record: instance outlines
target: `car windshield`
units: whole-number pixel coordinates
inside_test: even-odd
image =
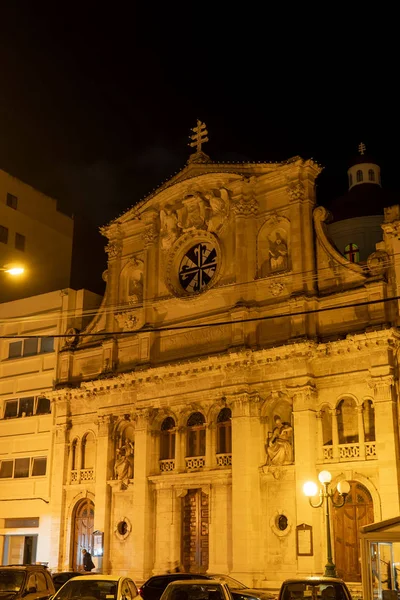
[[[297,582],[287,583],[282,590],[281,596],[282,600],[349,600],[345,588],[341,583],[331,582],[317,582]]]
[[[69,600],[85,598],[88,600],[116,600],[118,584],[117,580],[104,580],[88,578],[84,580],[70,579],[56,594],[53,598],[56,600]]]
[[[163,596],[164,600],[224,600],[224,593],[221,585],[217,583],[213,583],[210,581],[200,584],[189,584],[185,585],[179,584],[170,584],[165,591]]]
[[[0,570],[0,593],[5,592],[18,592],[21,588],[23,584],[25,577],[25,571]]]
[[[235,579],[223,574],[212,574],[211,577],[216,580],[227,584],[230,590],[231,589],[241,589],[243,590],[248,588],[243,584]]]

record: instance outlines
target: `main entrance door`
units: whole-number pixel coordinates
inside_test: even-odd
[[[359,535],[359,531],[361,526],[374,522],[373,500],[368,490],[360,483],[356,481],[350,481],[351,488],[343,507],[333,509],[334,549],[334,560],[338,574],[342,578],[346,581],[355,582],[361,582],[361,571]],[[336,496],[335,500],[339,500]]]
[[[93,545],[94,511],[94,505],[92,501],[88,499],[85,499],[78,503],[75,509],[72,548],[72,568],[76,570],[83,570],[82,553],[82,549],[85,549],[92,553]]]
[[[181,561],[185,572],[193,572],[202,573],[207,571],[209,558],[209,496],[199,489],[197,490],[189,490],[187,494],[183,499],[182,540],[182,554]]]

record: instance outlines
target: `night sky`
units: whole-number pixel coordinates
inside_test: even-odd
[[[293,156],[312,157],[325,167],[318,183],[318,202],[329,206],[331,199],[347,190],[347,164],[362,140],[381,166],[383,186],[398,193],[398,152],[399,138],[398,49],[390,31],[391,16],[367,12],[334,14],[335,4],[325,5],[327,16],[302,4],[293,9],[283,3],[280,9],[271,3],[241,3],[236,11],[233,3],[109,3],[103,8],[95,2],[55,3],[6,1],[2,3],[0,42],[0,167],[59,200],[62,207],[76,216],[77,232],[73,286],[101,289],[104,241],[96,229],[125,210],[184,166],[191,151],[187,145],[189,132],[199,118],[207,124],[210,142],[203,148],[214,161],[279,161]],[[90,233],[91,263],[83,233]]]

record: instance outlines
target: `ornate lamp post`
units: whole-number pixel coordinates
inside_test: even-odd
[[[332,480],[332,474],[328,471],[321,471],[317,477],[322,485],[319,489],[319,502],[313,505],[312,498],[318,494],[318,487],[316,483],[312,481],[306,482],[303,487],[303,492],[309,499],[310,505],[314,508],[318,508],[322,506],[325,500],[326,520],[327,559],[324,576],[329,577],[337,577],[336,568],[332,560],[332,552],[330,526],[330,514],[329,501],[331,501],[334,507],[339,508],[344,506],[347,496],[350,490],[350,484],[346,481],[340,481],[336,488],[341,498],[338,503],[334,502],[333,497],[336,489],[329,489],[329,485]]]

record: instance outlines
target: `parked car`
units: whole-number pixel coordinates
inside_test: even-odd
[[[227,575],[221,574],[207,574],[181,573],[169,573],[167,574],[153,576],[146,581],[140,588],[139,593],[144,600],[160,600],[162,593],[170,582],[192,579],[214,579],[227,584],[234,600],[269,600],[276,596],[266,590],[249,588],[243,584]]]
[[[62,585],[68,581],[70,579],[77,576],[81,576],[85,574],[85,573],[80,572],[76,571],[66,571],[62,572],[56,572],[51,574],[52,579],[54,584],[55,590],[58,591]]]
[[[175,581],[168,584],[161,597],[161,600],[233,600],[228,586],[226,583],[215,581],[211,579],[191,579],[183,580]]]
[[[128,577],[116,575],[105,575],[93,573],[89,578],[88,574],[74,577],[68,580],[56,593],[53,600],[70,600],[73,598],[79,598],[87,600],[132,600],[139,594],[136,585],[133,580]]]
[[[9,565],[0,567],[0,600],[39,600],[48,600],[55,592],[55,588],[49,572],[43,565]]]
[[[286,580],[282,583],[277,600],[351,600],[351,595],[344,581],[338,578],[322,577],[305,577],[303,578],[294,578]]]

